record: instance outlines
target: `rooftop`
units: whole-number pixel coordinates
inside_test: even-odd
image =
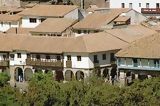
[[[79,7],[75,6],[76,5],[37,5],[31,8],[28,8],[21,12],[19,14],[23,16],[39,16],[54,17],[62,17],[73,10]]]
[[[77,37],[72,37],[68,38],[62,37],[48,37],[30,36],[26,35],[20,36],[20,34],[1,34],[0,37],[0,51],[6,51],[21,50],[25,50],[29,52],[40,53],[54,53],[73,52],[77,52],[88,53],[97,52],[114,50],[118,50],[128,45],[129,44],[111,35],[104,32],[102,32],[100,33],[93,34]],[[113,43],[114,41],[114,45]]]
[[[105,30],[105,32],[111,34],[116,37],[129,43],[133,42],[134,41],[143,37],[151,35],[157,33],[156,31],[149,28],[145,27],[141,25],[130,25],[125,28],[121,28],[113,29]]]
[[[35,28],[31,30],[31,33],[41,32],[42,33],[46,33],[44,32],[49,33],[53,33],[60,34],[64,31],[69,27],[73,25],[73,24],[77,22],[76,20],[61,18],[48,18]]]
[[[17,15],[10,15],[4,14],[0,14],[0,22],[8,22],[17,21],[21,19],[21,16]]]
[[[96,29],[94,30],[99,29],[103,29],[104,26],[108,24],[115,19],[122,13],[128,12],[130,9],[126,9],[127,8],[123,9],[108,9],[108,12],[103,12],[105,13],[99,12],[97,12],[90,14],[82,20],[73,26],[74,29],[88,29],[92,30],[93,28],[93,30]]]
[[[156,33],[158,34],[154,34],[140,39],[134,42],[128,47],[120,51],[115,55],[118,57],[124,57],[139,58],[146,58],[159,59],[160,57],[160,33]]]

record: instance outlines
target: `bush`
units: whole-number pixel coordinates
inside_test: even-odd
[[[6,83],[7,85],[7,83],[10,79],[10,78],[7,73],[2,72],[1,74],[0,72],[0,85],[1,87],[5,85]]]

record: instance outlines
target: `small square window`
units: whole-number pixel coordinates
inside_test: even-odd
[[[40,55],[36,55],[36,59],[40,59]]]
[[[139,7],[141,7],[141,3],[139,3]]]
[[[10,58],[14,59],[12,58],[14,58],[14,54],[10,54]]]
[[[31,18],[29,19],[30,23],[36,23],[37,22],[36,18]]]
[[[17,58],[21,58],[21,53],[17,53]]]
[[[77,56],[77,61],[81,61],[81,56]]]
[[[27,58],[30,58],[31,57],[30,54],[27,54]]]
[[[46,55],[46,59],[50,59],[50,56],[48,55]]]
[[[105,60],[106,60],[106,54],[102,54],[102,59]]]
[[[57,60],[61,60],[61,56],[58,55],[57,58]]]
[[[71,60],[71,55],[67,55],[67,60]]]

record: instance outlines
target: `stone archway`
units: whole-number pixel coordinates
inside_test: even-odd
[[[105,68],[102,70],[102,74],[103,78],[107,78],[109,81],[109,69]]]
[[[51,69],[46,69],[45,71],[46,75],[48,73],[53,73]]]
[[[24,76],[23,69],[19,67],[18,66],[15,70],[15,80],[21,82],[25,79],[22,78],[24,78],[23,74]]]
[[[24,77],[25,81],[28,81],[32,78],[33,74],[32,69],[30,68],[26,68],[24,71]]]
[[[74,75],[72,71],[71,70],[67,70],[65,73],[65,80],[67,81],[71,81],[73,79]]]
[[[61,70],[56,70],[55,73],[55,79],[56,81],[60,81],[64,80],[63,71]]]
[[[43,69],[37,68],[35,69],[35,73],[43,73],[42,70]]]
[[[83,80],[84,78],[84,73],[81,71],[77,71],[76,74],[76,79],[79,80]]]

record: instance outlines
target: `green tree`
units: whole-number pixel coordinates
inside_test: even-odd
[[[7,73],[3,72],[1,73],[0,74],[0,86],[4,86],[6,83],[7,85],[7,83],[10,79],[10,78]]]

